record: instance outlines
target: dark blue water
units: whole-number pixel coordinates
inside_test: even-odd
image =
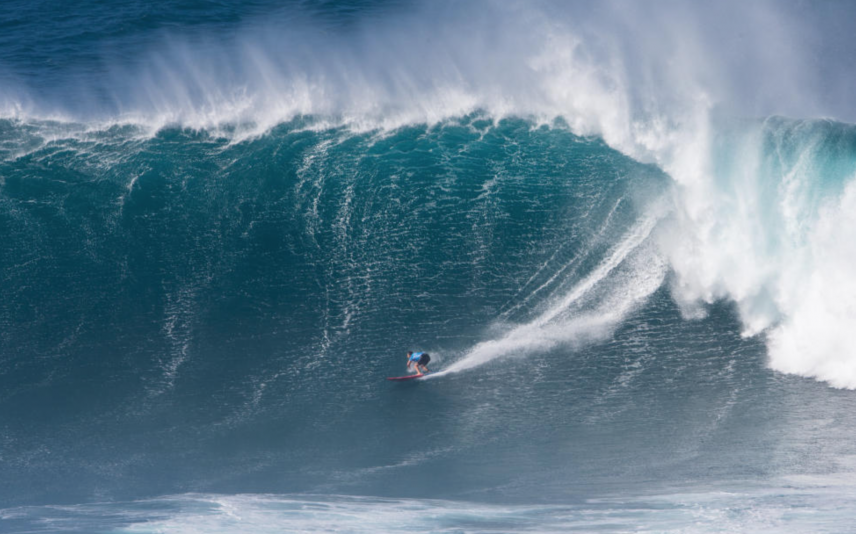
[[[830,52],[818,71],[832,71],[852,44],[835,7],[798,4],[778,10],[662,3],[633,24],[627,4],[429,4],[402,2],[88,3],[72,6],[7,1],[0,9],[0,483],[0,531],[160,532],[401,531],[478,532],[533,531],[844,531],[852,520],[856,366],[849,340],[856,290],[850,267],[856,256],[856,135],[842,91],[847,73],[832,76],[822,90],[798,81],[787,96],[751,79],[773,70],[782,83],[806,66],[803,55],[766,54],[758,42],[780,43],[779,24],[807,51]],[[435,376],[403,384],[383,380],[404,373],[407,350],[429,351]],[[752,27],[745,54],[714,45]],[[828,25],[831,40],[817,45],[812,36]],[[672,51],[675,41],[697,47],[684,55]],[[741,14],[745,23],[718,23],[729,14]]]

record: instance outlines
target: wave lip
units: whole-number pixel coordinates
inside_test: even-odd
[[[643,10],[616,0],[589,7],[549,1],[466,4],[422,1],[397,9],[369,8],[336,32],[308,9],[292,8],[264,16],[254,13],[228,23],[192,24],[198,16],[174,12],[180,32],[153,29],[140,35],[107,37],[89,46],[114,52],[51,58],[52,69],[32,69],[37,62],[24,58],[18,73],[15,64],[5,65],[6,83],[0,89],[0,117],[21,119],[58,118],[87,123],[136,123],[152,131],[173,126],[255,136],[298,117],[317,116],[361,130],[392,129],[417,123],[434,124],[481,109],[496,117],[519,116],[548,121],[561,116],[576,133],[602,135],[610,145],[639,157],[648,157],[698,110],[716,106],[741,116],[763,116],[779,112],[803,117],[818,113],[818,101],[835,103],[827,114],[846,116],[835,97],[838,86],[849,87],[845,69],[835,70],[837,56],[807,53],[818,47],[812,35],[838,13],[805,16],[797,6],[760,2],[748,7],[739,2],[721,2],[714,6],[692,6],[663,0]],[[827,59],[826,90],[806,85],[819,57]],[[731,36],[741,47],[722,46]],[[69,28],[56,27],[57,39]]]

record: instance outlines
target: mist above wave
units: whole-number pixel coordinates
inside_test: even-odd
[[[380,4],[347,24],[332,26],[300,7],[265,18],[254,15],[228,26],[208,25],[177,30],[151,29],[148,37],[104,42],[119,52],[105,53],[97,64],[77,65],[72,61],[58,68],[62,85],[46,88],[6,64],[0,94],[3,116],[65,118],[78,121],[118,121],[212,129],[238,124],[259,133],[297,116],[320,116],[359,128],[392,128],[416,122],[434,123],[480,109],[497,116],[564,117],[577,133],[601,135],[625,149],[649,147],[657,130],[671,130],[691,119],[697,109],[723,106],[741,115],[787,114],[806,117],[820,113],[849,118],[852,107],[842,91],[847,81],[846,68],[817,85],[815,75],[830,72],[841,59],[829,55],[819,67],[814,55],[827,51],[815,39],[833,15],[807,21],[800,5],[719,3],[714,7],[666,0],[641,8],[630,2],[613,1],[596,6],[545,1],[539,2],[418,2],[404,6]]]

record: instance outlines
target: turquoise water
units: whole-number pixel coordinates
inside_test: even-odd
[[[838,68],[852,46],[843,7],[799,3],[775,9],[660,2],[644,13],[622,2],[590,7],[549,3],[469,4],[374,2],[83,4],[75,9],[14,1],[0,11],[0,468],[0,530],[12,532],[400,532],[842,532],[851,524],[856,371],[850,340],[856,292],[851,266],[856,258],[856,130],[846,94],[847,70]],[[407,350],[429,351],[433,376],[404,384],[383,379],[403,374]],[[809,74],[826,76],[823,88],[810,85]],[[782,54],[767,53],[764,43],[779,43]]]

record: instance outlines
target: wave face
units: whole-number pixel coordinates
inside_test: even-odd
[[[712,488],[749,497],[735,528],[804,530],[806,518],[791,511],[834,495],[848,503],[855,417],[856,357],[850,337],[856,298],[851,266],[856,258],[856,136],[846,60],[852,48],[846,6],[657,3],[643,12],[627,4],[337,2],[278,5],[225,3],[154,8],[91,4],[71,13],[53,12],[40,3],[11,6],[0,23],[0,237],[0,477],[0,517],[29,532],[53,523],[93,530],[139,529],[140,506],[164,529],[191,531],[197,511],[213,530],[234,531],[222,508],[281,521],[298,520],[306,532],[330,527],[292,510],[332,510],[356,521],[336,527],[358,531],[373,514],[397,514],[421,501],[440,523],[406,519],[403,530],[450,529],[457,517],[471,528],[593,529],[609,516],[624,525],[638,508],[669,511],[644,518],[653,530],[687,530],[686,506],[716,517],[735,503],[709,494]],[[416,383],[390,385],[382,378],[403,373],[406,350],[430,351],[435,375]],[[58,512],[45,504],[124,501]]]

